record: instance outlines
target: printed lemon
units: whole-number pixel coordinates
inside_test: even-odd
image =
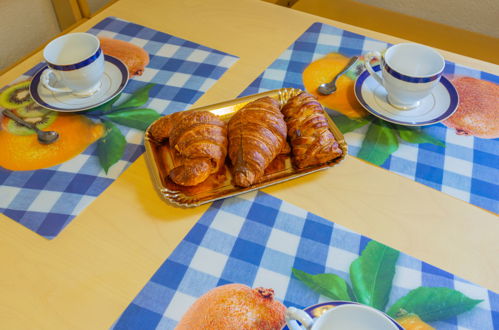
[[[354,93],[354,81],[347,75],[343,75],[338,79],[336,84],[337,88],[336,92],[326,96],[319,94],[316,89],[322,84],[330,82],[338,72],[343,69],[350,59],[339,53],[331,53],[322,58],[310,63],[303,72],[303,82],[306,90],[317,98],[322,105],[328,108],[339,112],[351,118],[360,118],[368,115],[367,111],[363,108],[357,100]]]
[[[75,114],[64,114],[51,111],[41,117],[31,117],[25,118],[44,130],[53,130],[59,133],[60,137],[57,141],[51,144],[47,145],[40,144],[34,131],[19,126],[10,119],[5,117],[2,120],[0,132],[0,166],[6,169],[14,171],[24,171],[45,168],[60,164],[70,159],[84,151],[88,146],[103,136],[105,131],[103,125],[92,122],[91,120],[81,115]]]
[[[395,320],[406,330],[434,330],[436,329],[432,327],[423,321],[422,321],[418,315],[414,314],[407,314]]]

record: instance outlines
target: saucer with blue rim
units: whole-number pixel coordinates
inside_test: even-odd
[[[312,305],[303,309],[313,320],[321,316],[322,314],[331,309],[339,306],[352,304],[361,305],[357,302],[345,301],[328,301],[330,302],[325,302]],[[405,330],[402,326],[391,317],[385,314],[385,315],[389,320],[396,328],[400,330]],[[290,330],[286,324],[281,330]]]
[[[422,99],[417,107],[407,110],[401,110],[393,106],[388,102],[386,90],[365,69],[356,80],[354,89],[356,98],[366,110],[375,116],[386,121],[396,124],[408,126],[422,126],[434,124],[444,120],[451,116],[457,109],[459,102],[458,94],[455,88],[449,80],[443,76],[437,85],[428,96]],[[379,65],[372,67],[376,74],[381,75],[381,67]]]
[[[40,105],[48,109],[61,112],[76,112],[91,109],[104,103],[116,96],[123,90],[127,83],[129,78],[128,69],[125,64],[116,58],[105,54],[104,73],[101,79],[101,87],[97,92],[90,96],[86,97],[78,97],[69,92],[63,93],[54,92],[44,87],[40,80],[41,75],[49,66],[45,66],[34,75],[30,85],[30,93],[33,100]],[[53,87],[63,87],[57,85]]]

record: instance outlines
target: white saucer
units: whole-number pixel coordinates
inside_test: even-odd
[[[40,76],[49,66],[44,67],[35,74],[30,85],[30,92],[31,96],[35,102],[44,107],[55,111],[64,112],[73,112],[87,110],[102,104],[109,100],[121,92],[124,88],[128,80],[128,70],[125,64],[119,60],[109,55],[105,55],[104,74],[101,80],[101,87],[99,91],[88,97],[78,97],[70,93],[57,93],[49,90],[40,83]]]
[[[457,108],[459,101],[458,93],[455,88],[448,79],[442,76],[439,83],[433,90],[431,94],[420,101],[420,105],[410,110],[401,110],[391,105],[387,100],[387,91],[365,70],[357,79],[355,85],[355,94],[357,99],[366,110],[377,117],[392,123],[409,126],[421,126],[434,124],[444,120],[453,114]],[[372,68],[377,74],[381,76],[381,67],[378,65]]]

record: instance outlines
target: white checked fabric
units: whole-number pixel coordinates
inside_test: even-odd
[[[49,239],[53,238],[96,198],[133,162],[143,153],[143,132],[125,127],[119,126],[127,141],[125,153],[121,160],[110,168],[107,174],[101,169],[98,161],[96,144],[92,145],[79,155],[64,163],[50,168],[33,171],[10,171],[0,168],[0,212],[28,228]],[[200,98],[222,75],[236,61],[237,57],[164,33],[112,17],[108,17],[88,31],[93,34],[123,40],[140,46],[150,54],[150,62],[142,76],[135,77],[129,81],[123,93],[123,99],[148,83],[156,83],[150,92],[150,101],[144,106],[165,114],[185,110]],[[40,63],[15,81],[28,79],[45,65]]]
[[[347,281],[350,263],[358,257],[370,239],[262,192],[253,192],[242,196],[215,202],[195,225],[115,323],[113,329],[173,329],[182,316],[196,299],[214,287],[229,283],[242,283],[252,287],[262,286],[274,289],[276,298],[287,306],[295,306],[302,308],[330,299],[316,293],[292,276],[291,267],[311,273],[335,273]],[[388,306],[411,290],[421,286],[446,287],[458,290],[474,299],[484,299],[474,309],[451,319],[431,323],[436,329],[481,329],[499,329],[499,295],[407,255],[401,253],[397,263],[395,276]]]
[[[499,139],[482,139],[471,136],[456,135],[454,130],[439,123],[421,129],[445,143],[445,147],[428,144],[412,144],[399,140],[399,149],[389,157],[382,167],[416,181],[493,212],[499,213]],[[302,73],[308,64],[330,53],[338,52],[348,57],[363,54],[369,51],[381,51],[387,48],[390,44],[321,23],[314,23],[286,50],[243,92],[241,96],[287,87],[299,88],[303,90]],[[447,61],[444,73],[447,77],[458,76],[466,76],[486,80],[499,85],[499,77],[489,73],[472,69]],[[357,156],[367,131],[367,125],[344,135],[349,147],[349,154]],[[332,109],[327,109],[332,116],[339,114]]]

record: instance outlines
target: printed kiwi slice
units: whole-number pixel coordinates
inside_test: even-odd
[[[24,118],[42,117],[46,115],[46,114],[50,112],[50,110],[43,107],[39,105],[35,102],[23,107],[15,109],[16,114],[21,117]]]
[[[11,86],[5,89],[0,95],[0,106],[10,109],[15,109],[26,106],[33,102],[29,91],[30,81],[24,81]]]
[[[30,123],[35,124],[37,128],[42,129],[46,128],[54,122],[57,117],[57,112],[50,111],[45,115],[41,117],[36,117],[24,118],[24,120]],[[7,119],[6,127],[9,132],[16,135],[24,135],[22,136],[28,135],[35,134],[35,131],[31,129],[21,125],[11,119]]]

